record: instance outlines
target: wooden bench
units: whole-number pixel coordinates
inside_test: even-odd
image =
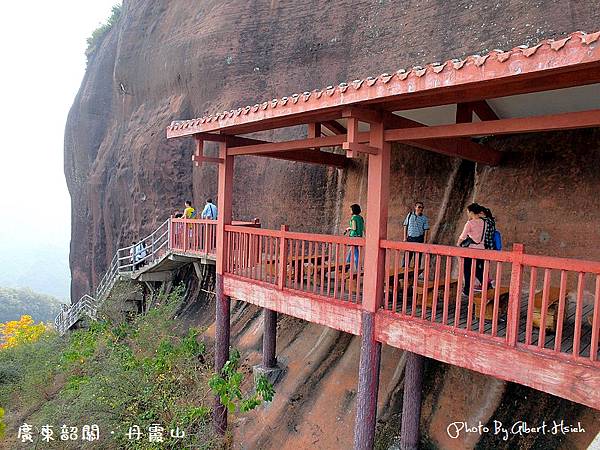
[[[554,332],[556,328],[558,316],[558,306],[560,294],[560,287],[550,287],[548,294],[548,303],[545,324],[545,328],[550,331]],[[534,306],[532,322],[534,327],[540,328],[541,322],[541,315],[543,296],[543,291],[542,290],[535,292],[534,299]]]
[[[425,290],[427,290],[426,307],[432,307],[434,299],[434,281],[430,280],[426,283],[422,280],[418,280],[416,289],[417,295],[417,305],[423,305],[423,297]],[[458,283],[458,279],[451,279],[449,285],[449,298],[452,299],[456,298]],[[444,280],[440,280],[439,283],[436,300],[444,297],[445,289],[445,285]],[[414,290],[414,282],[409,282],[409,302],[412,298],[412,290]],[[403,283],[398,287],[403,289]]]
[[[494,299],[496,294],[496,288],[489,288],[486,293],[474,291],[474,303],[475,317],[480,318],[481,304],[483,298],[484,300],[484,316],[485,320],[493,320]],[[498,287],[499,291],[498,312],[498,317],[506,313],[509,297],[509,288],[505,287]]]

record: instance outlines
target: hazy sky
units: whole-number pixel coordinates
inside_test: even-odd
[[[70,202],[63,171],[63,139],[66,117],[82,80],[86,64],[84,53],[87,39],[95,28],[109,17],[111,7],[120,0],[95,0],[91,1],[71,0],[33,0],[28,2],[3,2],[0,20],[0,121],[3,131],[0,146],[0,255],[5,261],[15,248],[35,249],[45,245],[58,245],[67,255],[70,235]]]

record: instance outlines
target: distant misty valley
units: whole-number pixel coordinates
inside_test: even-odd
[[[61,300],[51,296],[37,293],[27,288],[19,288],[19,289],[0,287],[0,323],[17,320],[23,315],[29,315],[37,322],[41,321],[46,322],[53,322],[60,309]]]
[[[54,297],[64,303],[70,303],[70,275],[68,259],[69,245],[68,241],[58,242],[28,241],[13,235],[3,234],[0,238],[0,288],[20,288],[29,289],[37,294]]]

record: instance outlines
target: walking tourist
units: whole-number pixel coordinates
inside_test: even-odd
[[[361,214],[361,207],[357,204],[352,204],[350,208],[352,213],[349,223],[349,227],[347,227],[344,233],[349,235],[351,237],[363,237],[364,231],[364,220]],[[359,254],[359,250],[358,246],[351,246],[348,253],[346,260],[346,264],[350,264],[351,255],[354,254],[354,260],[355,268],[358,269]]]
[[[457,244],[462,247],[474,249],[485,249],[484,243],[485,237],[485,227],[486,223],[480,216],[483,212],[483,208],[478,203],[472,203],[467,208],[468,219],[458,239]],[[471,278],[470,277],[473,258],[464,258],[464,280],[463,295],[469,295]],[[475,269],[475,278],[481,283],[483,277],[484,263],[482,259],[475,259],[476,268]]]
[[[217,218],[217,208],[213,203],[212,199],[209,198],[206,202],[206,204],[201,214],[201,218],[204,219],[216,220]]]
[[[414,211],[409,212],[403,223],[403,240],[406,242],[413,242],[422,243],[427,242],[430,227],[428,217],[424,215],[424,206],[423,202],[419,201],[414,204]],[[408,265],[410,265],[414,256],[414,252],[409,252],[409,258]],[[405,261],[403,261],[403,266],[405,265]]]
[[[192,205],[191,201],[187,200],[186,202],[185,200],[185,208],[183,213],[183,217],[187,219],[192,219],[196,218],[196,213],[195,208],[192,207]]]

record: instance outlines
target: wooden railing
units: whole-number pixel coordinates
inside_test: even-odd
[[[186,253],[197,255],[216,255],[216,220],[200,219],[190,219],[172,218],[170,221],[170,249]]]
[[[524,254],[522,245],[516,244],[512,251],[477,250],[437,245],[429,245],[383,240],[381,245],[385,252],[386,274],[383,309],[402,318],[468,335],[489,339],[511,347],[516,346],[537,352],[598,364],[598,345],[600,322],[600,262],[530,255]]]
[[[326,235],[290,232],[283,226],[281,230],[251,229],[232,225],[225,227],[225,242],[227,259],[225,263],[225,272],[241,278],[275,286],[280,289],[288,289],[326,298],[355,303],[360,303],[362,299],[362,287],[364,252],[364,239]]]

